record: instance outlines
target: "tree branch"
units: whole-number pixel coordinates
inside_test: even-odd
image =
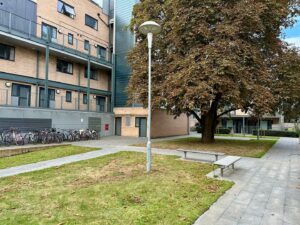
[[[219,118],[224,115],[232,111],[235,111],[239,109],[236,108],[232,108],[230,109],[225,111],[218,115],[217,118]]]
[[[194,114],[194,117],[199,121],[197,122],[201,123],[201,119],[197,113],[193,110],[190,111],[190,112],[193,116]]]

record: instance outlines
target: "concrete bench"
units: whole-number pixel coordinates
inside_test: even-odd
[[[203,151],[189,150],[181,149],[177,149],[177,151],[185,153],[184,154],[184,159],[187,159],[187,153],[200,154],[210,155],[214,155],[216,159],[217,162],[219,157],[219,156],[223,156],[226,154],[217,152]]]
[[[223,176],[224,169],[230,166],[234,169],[234,164],[241,159],[241,157],[235,156],[228,156],[215,162],[212,164],[219,166],[221,170],[221,176]]]

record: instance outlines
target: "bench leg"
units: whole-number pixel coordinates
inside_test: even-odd
[[[216,159],[217,162],[218,160],[218,155],[215,155]]]
[[[224,168],[220,168],[221,170],[221,177],[223,177],[224,172]]]
[[[232,164],[232,169],[235,169],[234,164]]]
[[[187,157],[187,152],[184,152],[184,159],[188,158]]]

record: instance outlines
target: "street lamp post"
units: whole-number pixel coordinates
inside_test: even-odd
[[[149,58],[149,63],[148,74],[149,72],[148,79],[148,110],[147,131],[147,172],[149,173],[151,170],[151,119],[152,115],[151,104],[151,71],[152,65],[151,67],[152,59],[152,49],[153,35],[156,34],[160,33],[161,29],[160,25],[155,22],[151,21],[148,21],[144,23],[139,27],[139,31],[143,34],[147,35],[148,42]]]

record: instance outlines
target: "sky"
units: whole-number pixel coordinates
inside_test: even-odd
[[[293,45],[300,47],[300,16],[297,20],[298,22],[292,27],[283,31],[284,35],[285,35],[284,40]]]

